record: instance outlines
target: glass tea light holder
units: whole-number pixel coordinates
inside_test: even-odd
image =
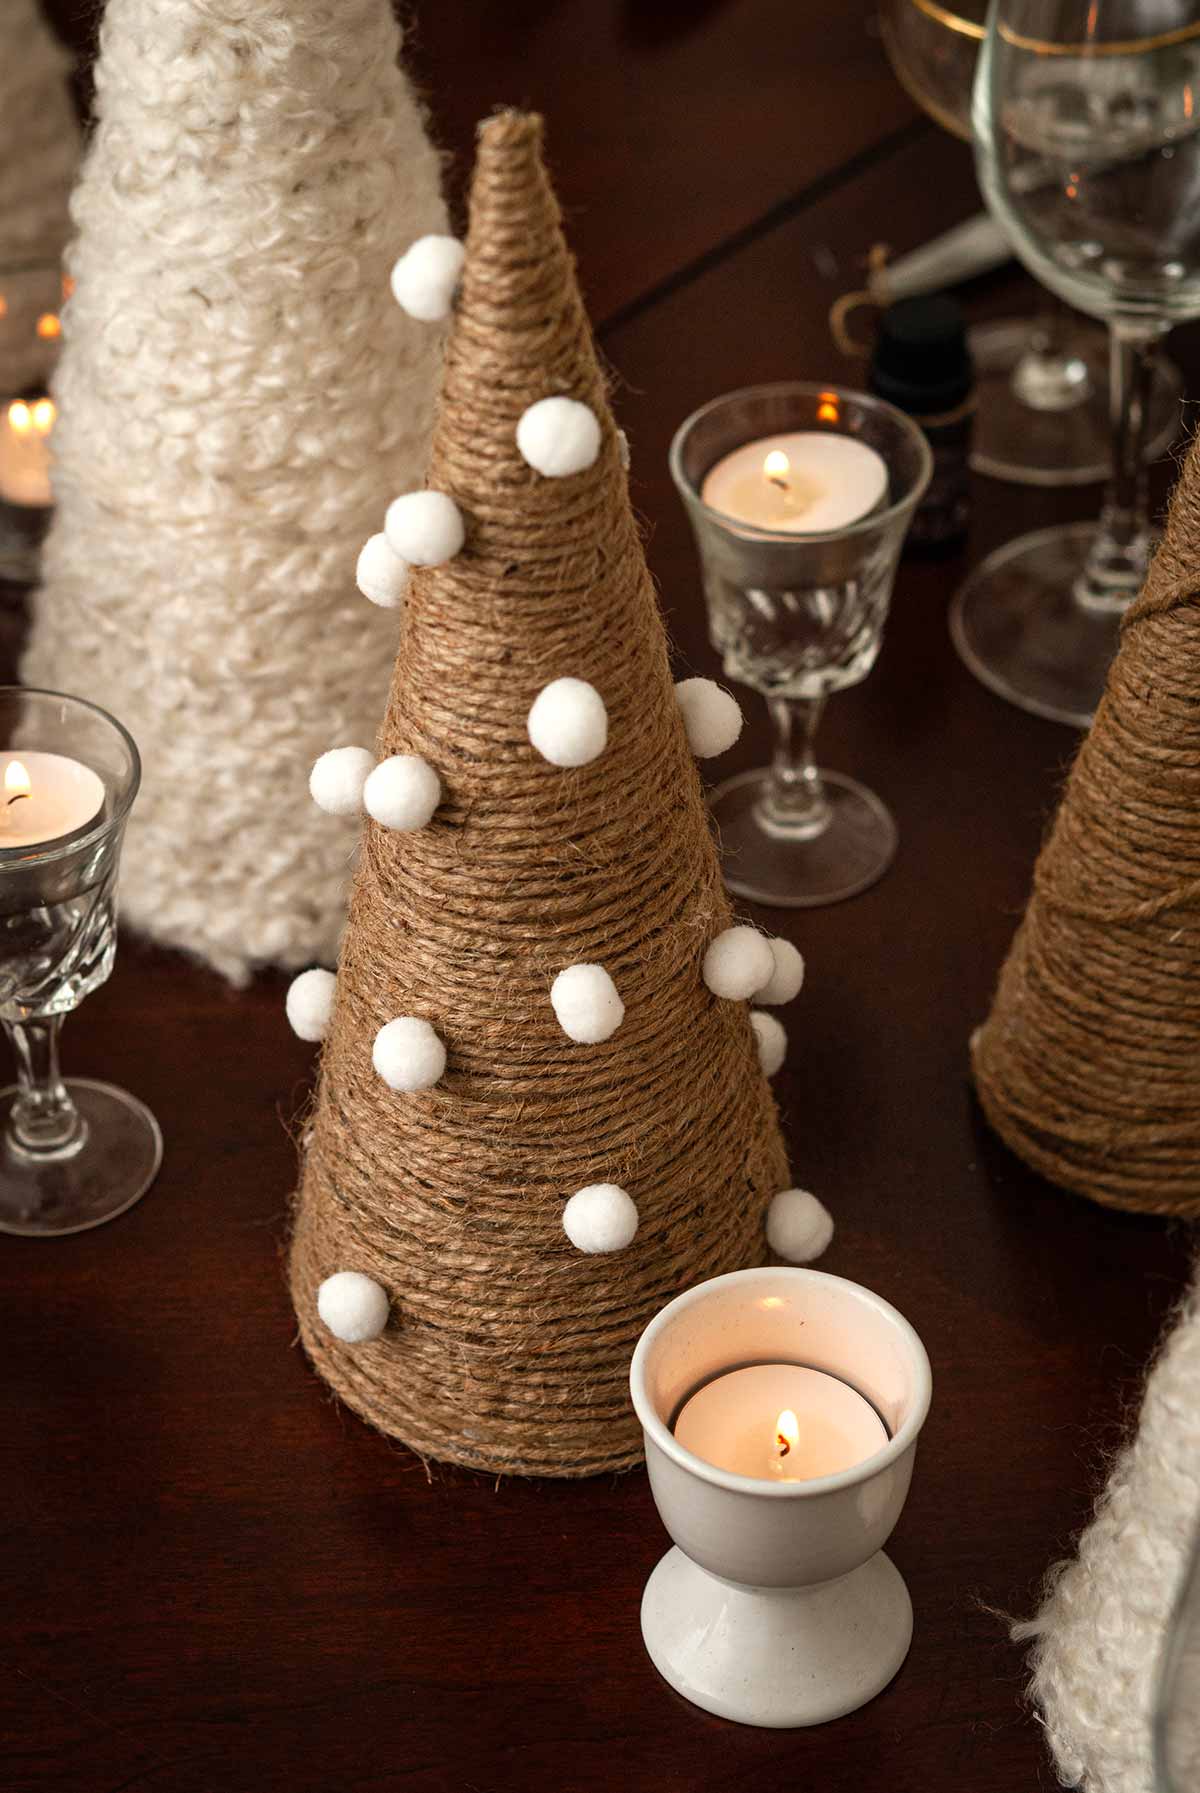
[[[0,265],[0,577],[21,584],[34,583],[39,574],[41,548],[51,516],[51,440],[57,410],[48,388],[61,343],[64,279],[57,261],[15,266]]]
[[[713,400],[684,421],[670,447],[670,467],[696,535],[712,639],[728,675],[766,697],[776,739],[771,766],[739,774],[718,786],[709,798],[725,851],[724,880],[738,894],[782,907],[819,906],[851,896],[876,882],[894,859],[896,826],[881,799],[847,776],[817,769],[814,738],[827,695],[863,680],[878,656],[901,546],[932,469],[931,451],[918,425],[883,400],[832,387],[785,382],[746,389]]]
[[[643,1428],[650,1486],[663,1523],[674,1542],[648,1580],[640,1612],[644,1642],[657,1669],[684,1698],[723,1717],[758,1726],[807,1726],[836,1718],[866,1703],[891,1681],[909,1652],[913,1611],[904,1581],[883,1550],[907,1498],[918,1437],[931,1400],[928,1356],[912,1327],[892,1306],[860,1285],[814,1270],[778,1266],[730,1273],[687,1290],[653,1318],[637,1345],[630,1370],[633,1405]]]
[[[107,1083],[59,1076],[58,1039],[63,1017],[109,977],[116,952],[115,891],[123,832],[141,777],[135,742],[114,718],[84,700],[47,691],[0,686],[0,1019],[14,1051],[18,1081],[0,1092],[0,1231],[40,1236],[74,1233],[100,1224],[129,1208],[150,1186],[161,1162],[162,1143],[157,1121],[138,1100]]]

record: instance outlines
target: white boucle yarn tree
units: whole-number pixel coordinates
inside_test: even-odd
[[[0,327],[0,396],[10,396],[44,380],[54,347],[39,338],[32,323],[14,315],[25,287],[19,282],[6,291],[5,271],[60,259],[70,230],[68,199],[78,168],[81,138],[68,84],[70,58],[49,30],[35,0],[4,0],[0,8],[0,299],[5,305],[8,327]]]
[[[159,941],[191,950],[238,983],[264,961],[294,967],[333,956],[343,919],[357,823],[331,821],[306,802],[307,765],[324,745],[373,739],[394,658],[399,590],[373,582],[371,607],[355,591],[356,556],[391,495],[423,474],[440,350],[438,327],[408,318],[388,293],[388,274],[405,242],[445,226],[437,156],[399,59],[400,37],[386,0],[109,0],[96,75],[98,123],[72,207],[78,231],[68,264],[77,286],[66,310],[54,476],[57,501],[23,674],[29,682],[84,692],[126,723],[142,751],[145,782],[130,823],[121,884],[124,916]]]
[[[391,693],[376,746],[331,740],[312,768],[311,793],[320,812],[364,811],[364,838],[338,971],[307,970],[289,990],[288,1017],[302,1038],[325,1041],[296,1214],[290,1273],[302,1341],[322,1375],[359,1413],[424,1454],[494,1472],[577,1477],[635,1462],[641,1437],[628,1397],[629,1353],[652,1313],[689,1283],[779,1254],[808,1259],[828,1245],[832,1222],[815,1197],[791,1187],[767,1074],[783,1060],[784,1028],[750,1004],[791,1002],[804,976],[797,950],[731,918],[694,760],[729,748],[741,728],[736,703],[708,680],[673,685],[658,608],[628,496],[623,454],[543,163],[538,119],[504,112],[481,127],[465,249],[438,235],[413,244],[394,271],[393,292],[412,315],[434,321],[454,305],[428,488],[397,495],[365,554],[374,575],[410,581]]]

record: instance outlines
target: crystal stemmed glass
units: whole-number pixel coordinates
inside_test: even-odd
[[[897,836],[893,819],[876,795],[846,776],[818,770],[813,742],[826,697],[865,678],[878,655],[902,541],[931,473],[932,459],[925,437],[913,421],[881,400],[839,389],[794,382],[745,389],[713,400],[684,421],[670,447],[670,467],[697,539],[711,635],[729,677],[755,688],[766,698],[776,740],[772,765],[730,778],[709,799],[721,834],[727,886],[741,895],[784,907],[815,907],[853,895],[877,881],[894,857]],[[763,437],[813,430],[851,436],[875,451],[886,467],[887,488],[877,508],[853,523],[828,533],[787,533],[756,527],[713,510],[700,495],[706,475],[723,456]]]
[[[0,264],[0,576],[15,583],[32,584],[37,580],[41,546],[50,519],[49,442],[56,413],[48,389],[60,347],[64,281],[59,262],[46,261],[17,265]]]
[[[987,475],[1042,486],[1076,485],[1105,479],[1110,467],[1111,435],[1108,420],[1108,379],[1104,332],[1048,298],[1042,316],[998,319],[974,325],[968,335],[976,370],[977,404],[971,450],[971,467]],[[908,93],[938,125],[967,142],[971,141],[971,93],[989,0],[956,0],[953,8],[930,0],[880,0],[880,35],[895,75]],[[1151,451],[1164,449],[1179,430],[1180,380],[1176,369],[1162,361],[1153,386],[1147,438]]]
[[[100,784],[98,811],[72,830],[26,844],[5,845],[0,826],[0,1021],[15,1053],[18,1082],[0,1093],[0,1231],[45,1237],[81,1231],[115,1217],[137,1201],[151,1183],[161,1162],[161,1136],[155,1119],[139,1101],[107,1083],[60,1077],[57,1042],[63,1018],[110,975],[115,953],[115,889],[123,829],[141,777],[137,747],[120,723],[87,701],[51,692],[0,686],[0,747],[4,752],[6,790],[37,783],[42,756],[53,755],[62,775]],[[12,756],[29,755],[28,775],[15,782],[8,774]],[[0,816],[7,820],[15,799],[0,797]]]
[[[1200,314],[1200,142],[1196,119],[1200,79],[1200,23],[1192,0],[994,0],[975,84],[973,119],[977,159],[985,196],[1030,272],[1062,298],[1109,323],[1114,424],[1113,471],[1098,524],[1044,529],[1007,545],[983,563],[955,598],[951,629],[965,663],[992,689],[1024,709],[1085,727],[1101,694],[1122,616],[1141,583],[1149,557],[1150,533],[1143,451],[1148,404],[1158,345],[1170,325]]]

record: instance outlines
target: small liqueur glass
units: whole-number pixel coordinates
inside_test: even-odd
[[[0,807],[0,1018],[15,1053],[18,1083],[0,1092],[0,1232],[50,1237],[86,1230],[123,1213],[145,1193],[160,1166],[163,1141],[155,1119],[137,1099],[107,1083],[60,1077],[57,1043],[63,1017],[109,977],[115,956],[115,888],[124,827],[140,781],[140,761],[134,741],[116,720],[85,700],[47,691],[0,686],[0,743],[5,767]],[[14,816],[15,792],[36,781],[41,766],[51,767],[69,791],[73,781],[96,793],[98,807],[81,825],[39,840],[23,836]],[[5,827],[15,843],[4,845]]]
[[[729,677],[757,689],[766,699],[776,738],[772,765],[737,775],[716,788],[710,799],[725,853],[724,882],[739,895],[784,907],[817,907],[852,896],[874,883],[891,864],[898,843],[894,821],[879,797],[847,776],[818,770],[812,749],[826,696],[863,680],[878,656],[901,546],[932,469],[932,455],[919,426],[884,401],[842,389],[791,382],[742,389],[709,402],[683,423],[670,446],[670,467],[696,535],[712,639]],[[881,456],[888,479],[880,505],[846,526],[824,533],[790,533],[757,526],[715,511],[701,496],[706,475],[722,458],[751,441],[794,432],[825,432],[852,437]]]

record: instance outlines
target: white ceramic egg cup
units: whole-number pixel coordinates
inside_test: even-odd
[[[889,1683],[907,1656],[912,1634],[912,1606],[904,1581],[882,1549],[900,1516],[911,1478],[916,1442],[932,1397],[928,1355],[912,1327],[891,1305],[858,1284],[814,1270],[779,1266],[719,1276],[680,1295],[656,1316],[638,1342],[631,1366],[631,1396],[643,1429],[651,1488],[663,1522],[674,1543],[647,1582],[640,1613],[644,1640],[655,1667],[684,1698],[720,1716],[764,1727],[807,1726],[833,1719],[864,1705]],[[840,1377],[873,1402],[889,1430],[890,1442],[861,1463],[834,1475],[794,1482],[765,1481],[719,1469],[679,1445],[670,1428],[681,1406],[700,1384],[739,1366],[772,1362],[802,1363]]]

